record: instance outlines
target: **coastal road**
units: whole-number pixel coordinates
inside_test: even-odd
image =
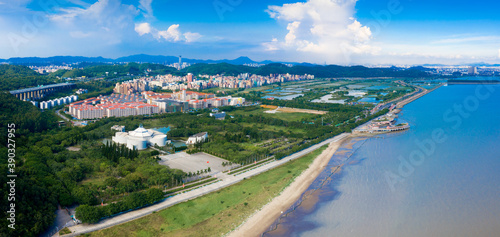
[[[70,227],[69,228],[72,233],[64,236],[75,236],[107,228],[137,219],[139,218],[183,202],[193,199],[235,184],[243,180],[275,168],[285,163],[305,155],[323,146],[343,139],[349,135],[347,132],[339,135],[312,146],[308,148],[283,158],[283,159],[274,161],[249,171],[243,173],[236,176],[228,175],[219,176],[221,181],[180,194],[168,198],[161,202],[154,205],[136,210],[110,218],[105,219],[95,224],[82,224]]]

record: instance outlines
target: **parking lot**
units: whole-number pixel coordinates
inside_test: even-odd
[[[210,167],[211,169],[211,174],[220,172],[231,169],[229,166],[223,167],[221,163],[229,161],[204,153],[198,153],[190,155],[185,152],[179,152],[174,154],[160,156],[161,160],[158,162],[162,165],[165,165],[175,169],[180,169],[186,172],[193,172],[195,173],[200,170],[204,170]]]

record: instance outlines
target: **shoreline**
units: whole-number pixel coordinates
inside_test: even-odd
[[[347,136],[335,142],[331,142],[328,148],[314,160],[310,166],[276,197],[263,207],[251,216],[245,220],[242,224],[232,231],[225,235],[229,237],[238,237],[243,236],[247,237],[256,236],[261,236],[269,227],[277,219],[297,201],[324,169],[340,146],[347,141],[357,137],[371,137],[377,135],[390,133],[392,132],[364,133],[356,133],[352,132]],[[398,108],[402,108],[407,104],[412,102],[444,85],[442,84],[430,90],[425,90],[410,97],[405,100],[398,103]]]
[[[261,236],[269,227],[268,223],[273,223],[278,218],[294,204],[316,179],[328,164],[335,153],[346,141],[358,136],[350,134],[349,135],[337,141],[331,142],[328,147],[320,154],[302,174],[293,180],[291,184],[284,189],[280,194],[263,207],[248,218],[238,227],[226,235],[230,237],[251,236]],[[261,224],[266,223],[266,226]]]

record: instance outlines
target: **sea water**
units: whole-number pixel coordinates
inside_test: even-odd
[[[329,165],[314,182],[301,200],[280,219],[276,229],[276,223],[270,228],[275,230],[265,233],[264,236],[445,236],[500,236],[500,85],[455,85],[443,87],[405,106],[400,117],[411,125],[411,129],[404,132],[382,135],[365,139],[360,139],[338,151],[331,160]],[[336,173],[332,173],[338,165],[343,165]]]

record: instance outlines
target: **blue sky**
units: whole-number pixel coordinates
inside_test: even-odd
[[[338,64],[419,64],[430,63],[457,64],[477,62],[500,63],[500,16],[497,12],[500,7],[500,3],[493,1],[393,0],[306,0],[302,1],[194,0],[175,1],[143,0],[0,0],[0,58],[37,56],[42,57],[58,55],[118,57],[141,53],[156,55],[182,55],[187,58],[214,59],[235,58],[241,56],[247,56],[255,60],[267,60]]]

